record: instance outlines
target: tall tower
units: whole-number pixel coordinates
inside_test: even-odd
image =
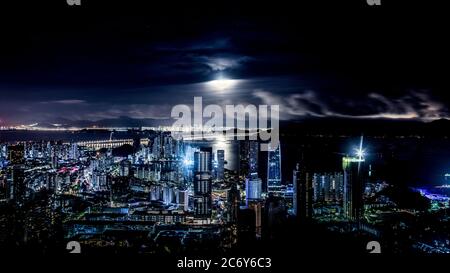
[[[249,141],[245,140],[241,140],[240,142],[239,140],[239,176],[244,178],[248,176],[249,174]]]
[[[223,180],[224,178],[224,167],[225,161],[224,154],[224,150],[217,150],[217,179],[219,180]]]
[[[304,166],[300,168],[300,164],[297,164],[295,169],[293,172],[293,204],[294,214],[300,219],[306,219],[312,217],[313,210],[312,209],[313,200],[312,173],[308,172]]]
[[[268,161],[267,182],[267,189],[268,193],[272,193],[277,194],[281,193],[281,157],[280,143],[278,143],[277,147],[274,148],[276,149],[269,149],[268,154]]]
[[[256,173],[250,177],[246,178],[246,201],[247,205],[252,201],[257,201],[261,199],[262,193],[262,183],[261,179],[257,177]]]
[[[17,165],[13,166],[9,166],[8,168],[7,191],[7,196],[9,200],[13,200],[18,203],[20,203],[24,201],[26,192],[25,175],[24,171],[25,171],[24,167],[21,165]]]
[[[344,182],[344,191],[343,195],[344,207],[344,213],[349,220],[355,221],[359,223],[363,215],[364,204],[363,203],[363,198],[365,183],[364,170],[364,166],[365,158],[364,160],[363,140],[363,136],[361,136],[359,146],[355,151],[356,157],[349,157],[347,156],[343,158]]]
[[[258,161],[259,143],[256,141],[250,141],[249,144],[249,174],[258,173]]]
[[[25,150],[24,145],[14,145],[8,147],[8,159],[11,165],[12,164],[20,164],[24,163],[25,154]]]
[[[210,218],[212,209],[212,202],[211,198],[212,186],[212,182],[211,171],[212,161],[211,157],[212,153],[212,148],[206,148],[208,149],[203,149],[199,152],[195,152],[194,157],[194,214],[196,218]]]
[[[343,207],[345,216],[350,220],[359,222],[362,216],[363,212],[363,204],[364,182],[363,172],[364,162],[364,158],[358,157],[345,157],[342,159],[344,174],[344,182],[343,203]]]
[[[127,160],[124,160],[120,162],[120,164],[119,175],[125,177],[130,176],[131,172],[131,162]]]

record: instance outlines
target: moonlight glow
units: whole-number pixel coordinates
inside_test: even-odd
[[[207,82],[208,85],[215,90],[219,91],[223,91],[231,88],[236,84],[237,80],[225,79],[218,79],[216,80],[215,80]]]

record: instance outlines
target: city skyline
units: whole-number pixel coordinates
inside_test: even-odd
[[[2,4],[0,56],[0,253],[51,257],[112,255],[144,258],[147,268],[216,270],[221,269],[272,270],[281,265],[296,267],[311,256],[332,265],[350,266],[349,257],[382,256],[411,257],[450,254],[450,94],[445,67],[450,46],[445,36],[448,17],[444,8],[407,1],[310,1],[258,3],[228,1],[168,3],[162,4],[99,0],[62,1]],[[132,263],[119,258],[129,272]],[[113,259],[95,259],[104,264],[112,264]]]

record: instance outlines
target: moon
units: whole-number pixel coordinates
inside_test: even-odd
[[[207,82],[209,86],[211,86],[214,90],[221,91],[227,90],[235,85],[237,81],[236,80],[228,79],[216,79],[218,80],[214,80]]]

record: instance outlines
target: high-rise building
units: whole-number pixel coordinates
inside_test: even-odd
[[[314,198],[314,202],[338,202],[342,201],[343,196],[343,192],[344,178],[342,172],[335,172],[333,173],[314,173],[313,178]]]
[[[187,211],[189,207],[189,198],[188,191],[184,189],[178,189],[176,197],[176,202],[178,205],[179,209],[181,209],[185,211]]]
[[[50,159],[51,167],[55,169],[58,167],[58,158],[55,152],[53,150],[50,157]]]
[[[194,155],[194,172],[206,172],[210,173],[212,169],[212,149],[210,148],[202,148],[199,152],[195,152]]]
[[[343,204],[343,208],[345,216],[350,220],[359,222],[362,216],[363,212],[363,208],[364,178],[364,158],[360,157],[344,157],[342,161],[344,173],[344,181]]]
[[[242,179],[243,178],[247,177],[249,174],[249,141],[245,140],[241,140],[243,141],[239,141],[239,175]]]
[[[224,150],[217,150],[217,179],[219,180],[223,180],[224,178],[224,167],[225,161]]]
[[[211,147],[206,149],[202,149],[194,154],[194,214],[196,218],[201,218],[203,219],[211,217],[212,205],[211,193],[212,181],[211,171],[212,161],[211,157],[212,153]]]
[[[25,154],[25,149],[23,145],[14,145],[8,147],[8,159],[11,165],[12,164],[21,164],[24,162]]]
[[[119,175],[125,177],[130,175],[131,173],[131,162],[127,160],[123,160],[120,164]]]
[[[107,190],[107,176],[105,172],[104,171],[95,170],[92,174],[91,186],[94,191],[103,191]]]
[[[153,139],[152,144],[152,155],[153,159],[158,159],[162,156],[161,155],[162,146],[161,141],[162,143],[161,138],[160,136],[157,136]]]
[[[243,140],[239,142],[239,176],[244,177],[248,177],[250,174],[259,172],[258,165],[258,161],[259,145],[258,141]]]
[[[9,199],[8,192],[7,194],[8,185],[6,175],[4,174],[0,171],[0,200],[3,199]],[[0,164],[0,168],[2,168],[1,162]]]
[[[5,158],[7,158],[8,152],[8,148],[6,144],[0,144],[0,159]]]
[[[17,202],[21,202],[24,200],[26,192],[25,175],[24,171],[25,171],[24,167],[20,165],[15,165],[17,166],[11,166],[8,168],[7,191],[7,196],[9,200],[13,200]]]
[[[163,189],[163,203],[164,205],[168,205],[172,203],[173,201],[173,188],[168,186],[164,186]]]
[[[171,135],[164,135],[163,140],[163,157],[165,158],[169,158],[173,157],[174,153],[174,143],[173,139]]]
[[[70,146],[69,157],[69,158],[73,160],[77,160],[79,156],[79,149],[77,144],[75,143],[74,143]]]
[[[261,237],[262,219],[262,202],[260,201],[253,201],[247,204],[248,208],[254,211],[255,219],[254,223],[255,229],[255,234],[257,238]]]
[[[281,156],[280,143],[278,143],[277,147],[271,147],[268,152],[268,158],[267,185],[267,189],[268,193],[272,193],[276,195],[280,194],[282,189],[281,178],[282,177],[281,172]]]
[[[258,159],[259,147],[259,143],[256,141],[249,141],[249,170],[250,174],[254,173],[258,173]]]
[[[153,201],[162,200],[162,193],[163,189],[161,185],[151,185],[150,188],[150,200]]]
[[[235,223],[238,219],[239,208],[241,198],[240,196],[240,192],[237,188],[237,184],[233,183],[230,190],[228,197],[228,201],[230,204],[230,210],[227,216],[229,217],[227,218],[228,222],[230,222]]]
[[[250,177],[246,179],[246,202],[247,204],[252,201],[259,200],[261,199],[262,189],[262,182],[260,178],[258,178],[256,174],[254,174]]]
[[[296,168],[293,172],[293,213],[300,219],[304,219],[312,217],[313,193],[312,174],[306,170],[306,169],[303,165],[301,168],[300,164],[297,164]]]

